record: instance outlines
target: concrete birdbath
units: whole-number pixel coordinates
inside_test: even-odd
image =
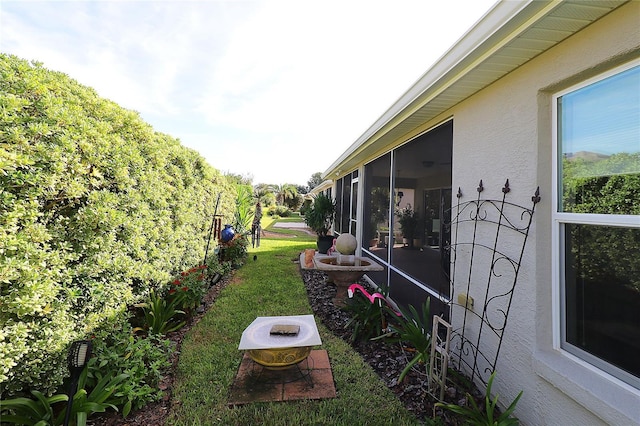
[[[313,315],[302,315],[298,316],[282,316],[258,317],[243,331],[238,349],[247,351],[252,360],[266,368],[273,370],[286,369],[299,363],[308,357],[313,346],[321,345],[321,341]]]
[[[362,278],[362,276],[368,272],[379,271],[383,271],[383,267],[371,259],[352,255],[348,256],[342,255],[327,257],[314,257],[313,260],[315,268],[326,273],[331,281],[336,285],[337,291],[333,301],[336,306],[344,306],[348,293],[348,287]]]

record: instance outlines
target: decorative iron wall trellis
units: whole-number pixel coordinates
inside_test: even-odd
[[[502,189],[502,199],[482,199],[484,187],[481,179],[475,199],[464,201],[462,189],[458,188],[457,203],[452,207],[450,223],[451,241],[450,245],[452,294],[451,303],[451,319],[454,326],[451,337],[451,360],[460,370],[470,374],[472,382],[478,377],[486,386],[489,377],[495,370],[512,304],[513,297],[536,205],[540,200],[539,186],[531,198],[531,207],[520,206],[506,200],[510,191],[508,179]],[[476,299],[471,307],[471,299]],[[456,295],[462,296],[459,301]]]

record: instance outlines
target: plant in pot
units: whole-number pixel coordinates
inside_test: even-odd
[[[332,246],[334,236],[328,233],[331,229],[334,219],[336,207],[335,202],[323,193],[319,193],[314,197],[313,202],[305,213],[305,223],[318,235],[317,246],[320,253],[326,254],[328,249]]]
[[[396,215],[398,216],[398,221],[400,225],[400,230],[409,247],[413,247],[414,238],[417,234],[416,230],[418,225],[419,218],[417,213],[412,208],[410,204],[407,204],[404,208],[396,211]]]

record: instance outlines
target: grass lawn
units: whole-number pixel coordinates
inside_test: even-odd
[[[318,323],[323,349],[328,350],[338,397],[333,399],[250,404],[233,408],[227,406],[228,394],[242,357],[241,352],[237,349],[242,332],[257,316],[312,314],[297,264],[293,260],[298,258],[300,251],[316,246],[314,237],[298,232],[296,237],[284,239],[262,239],[260,248],[250,249],[248,262],[236,272],[231,283],[225,288],[209,311],[198,324],[191,329],[183,341],[173,396],[174,404],[168,420],[169,425],[409,425],[421,424],[403,406],[372,370],[347,343],[331,334],[322,324]],[[273,219],[265,218],[262,229],[269,229]],[[258,260],[252,260],[255,253]]]

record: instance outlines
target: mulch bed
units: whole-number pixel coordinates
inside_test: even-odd
[[[324,273],[311,270],[300,270],[314,314],[334,334],[348,342],[375,371],[384,382],[402,402],[406,408],[422,421],[436,416],[446,425],[464,424],[450,412],[434,408],[435,401],[427,393],[426,375],[412,370],[400,384],[397,380],[408,360],[407,355],[398,344],[387,344],[382,341],[350,342],[351,331],[345,327],[350,318],[348,313],[334,306],[332,299],[335,293],[335,285],[327,284]],[[162,400],[148,405],[141,410],[133,412],[124,420],[119,413],[110,412],[100,417],[89,419],[88,424],[98,426],[162,425],[166,421],[171,405],[171,395],[175,370],[180,352],[180,346],[185,334],[198,322],[215,301],[219,294],[233,279],[233,274],[222,278],[206,295],[202,305],[194,316],[192,322],[178,331],[166,336],[177,345],[172,360],[172,369],[158,386],[165,392]],[[449,387],[446,398],[448,402],[460,403],[463,396],[455,387]],[[292,260],[298,262],[297,258]]]
[[[302,270],[301,272],[307,291],[310,303],[316,317],[320,319],[325,326],[337,336],[348,342],[373,369],[384,382],[402,402],[405,407],[421,421],[436,417],[445,425],[458,425],[465,424],[457,416],[443,409],[434,407],[435,401],[427,392],[427,377],[425,371],[419,372],[416,367],[406,375],[402,382],[398,384],[398,378],[412,356],[406,352],[399,344],[388,344],[382,340],[350,342],[352,331],[346,327],[350,318],[349,314],[340,308],[336,308],[332,301],[335,294],[335,285],[326,283],[325,275],[321,272],[312,270]],[[452,386],[447,389],[445,399],[448,403],[461,403],[464,396],[457,388]],[[366,281],[359,281],[361,285],[374,293]]]

